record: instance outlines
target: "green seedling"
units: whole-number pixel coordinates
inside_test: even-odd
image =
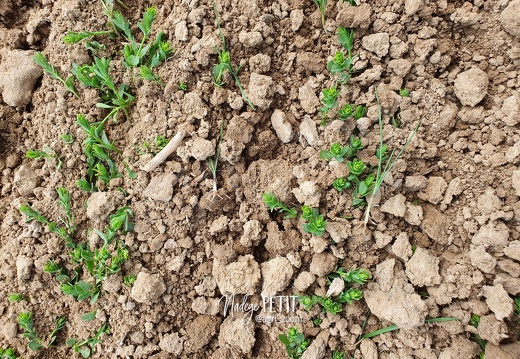
[[[304,205],[302,208],[302,218],[308,221],[308,223],[304,223],[302,227],[305,232],[318,236],[322,236],[324,232],[327,222],[324,218],[324,216],[320,214],[317,208],[311,208]]]
[[[28,348],[34,351],[39,350],[43,348],[42,341],[37,335],[34,326],[32,316],[32,312],[21,312],[18,317],[18,323],[23,330],[23,336],[29,340]]]
[[[140,148],[136,148],[138,156],[146,153],[150,153],[154,155],[155,155],[159,152],[169,143],[169,139],[163,136],[156,136],[153,141],[149,142],[148,141],[144,141],[139,147]]]
[[[35,159],[39,160],[40,159],[54,159],[56,162],[56,169],[59,170],[62,166],[63,162],[59,155],[53,150],[49,147],[45,146],[44,145],[43,150],[28,150],[26,153],[26,158]]]
[[[331,359],[347,359],[347,353],[339,351],[333,351]]]
[[[337,51],[334,56],[332,60],[327,63],[327,68],[331,74],[338,74],[338,82],[341,84],[346,84],[350,79],[352,72],[352,64],[355,57],[345,57],[344,53],[340,51]]]
[[[0,359],[19,359],[19,357],[17,357],[15,352],[14,349],[10,348],[0,348]]]
[[[66,44],[75,44],[85,39],[89,39],[96,36],[100,36],[113,34],[113,31],[83,31],[77,32],[73,31],[69,31],[64,37],[63,35],[62,41]]]
[[[72,144],[75,140],[75,136],[69,133],[65,133],[60,136],[60,137],[62,141],[66,144]]]
[[[348,181],[348,179],[344,177],[340,177],[342,178],[338,178],[333,181],[333,186],[338,192],[342,192],[344,189],[348,189],[352,188],[352,183]]]
[[[475,342],[479,345],[481,349],[480,358],[484,359],[484,355],[486,346],[487,345],[487,341],[483,339],[476,333],[472,333],[471,336],[471,340]],[[480,316],[475,314],[472,314],[470,318],[469,324],[475,328],[478,328],[480,321]]]
[[[410,95],[410,91],[405,88],[399,90],[399,95],[402,97],[409,97]]]
[[[350,173],[356,176],[359,176],[363,174],[367,168],[366,164],[361,160],[360,159],[354,158],[353,160],[348,162],[347,165],[350,171]]]
[[[49,341],[47,346],[49,347],[53,345],[57,338],[58,332],[64,328],[67,321],[67,317],[61,316],[63,317],[58,317],[55,322],[55,325],[49,336]]]
[[[392,116],[391,119],[391,125],[396,128],[402,128],[402,122],[398,115],[396,116]]]
[[[60,218],[69,233],[72,234],[75,232],[75,221],[71,209],[70,192],[65,188],[61,188],[61,187],[57,189],[58,197],[59,197],[58,204],[61,208],[62,207],[66,214],[66,220]]]
[[[71,237],[72,233],[66,228],[58,227],[55,222],[52,222],[46,219],[39,211],[34,209],[29,205],[22,205],[19,209],[21,213],[26,216],[26,222],[31,222],[29,221],[35,220],[43,224],[47,225],[49,231],[56,234],[65,241],[67,247],[73,247],[75,246],[74,242]]]
[[[356,121],[365,116],[367,112],[367,108],[366,107],[362,105],[357,105],[354,112],[354,118]]]
[[[64,294],[73,296],[76,300],[81,301],[90,298],[90,303],[95,303],[98,298],[100,293],[99,288],[92,284],[84,281],[79,281],[74,284],[67,282],[61,284],[60,289]]]
[[[55,79],[59,81],[66,87],[68,91],[72,93],[79,98],[79,96],[74,87],[74,78],[72,75],[65,80],[62,78],[52,64],[49,63],[45,56],[41,52],[37,52],[33,57],[33,61],[43,69],[50,77]]]
[[[29,301],[29,298],[23,295],[24,294],[17,293],[13,293],[8,296],[8,300],[11,302]]]
[[[91,321],[95,319],[96,318],[97,310],[94,310],[96,311],[86,313],[81,316],[83,317],[81,317],[83,321]]]
[[[371,275],[369,271],[365,269],[359,268],[353,269],[346,271],[341,267],[336,271],[328,275],[329,280],[339,277],[343,279],[347,283],[356,283],[362,285],[366,283],[370,278],[371,280]]]
[[[345,158],[350,158],[356,155],[357,152],[363,148],[362,142],[360,138],[355,136],[350,136],[350,145],[342,146],[338,143],[331,145],[330,150],[324,150],[320,151],[320,158],[324,159],[328,161],[334,159],[340,163],[344,162]]]
[[[263,193],[262,198],[265,204],[271,212],[275,210],[278,210],[286,215],[284,217],[285,219],[296,218],[297,216],[297,211],[295,208],[291,208],[287,207],[284,203],[279,200],[271,193]]]
[[[52,260],[48,260],[44,266],[43,272],[56,276],[56,280],[59,282],[67,281],[71,281],[71,278],[69,277],[65,268],[61,267],[53,261]]]
[[[77,353],[81,354],[83,358],[87,358],[91,356],[90,355],[95,353],[95,348],[97,344],[101,342],[101,338],[103,334],[110,334],[110,329],[107,324],[103,324],[97,332],[92,336],[82,341],[75,338],[71,338],[66,341],[66,344],[71,347]]]
[[[221,148],[220,147],[222,142],[224,129],[225,121],[226,120],[222,119],[220,127],[219,138],[217,146],[216,153],[214,157],[210,157],[206,160],[206,164],[208,167],[212,175],[213,179],[213,191],[217,192],[217,170],[221,152]]]
[[[321,20],[324,31],[327,32],[325,26],[325,13],[327,4],[327,0],[313,0],[313,1],[316,5],[321,15]]]
[[[379,137],[380,142],[376,154],[378,161],[377,173],[375,178],[374,185],[368,198],[365,214],[364,222],[366,227],[370,218],[370,212],[373,200],[376,196],[379,190],[381,185],[386,177],[390,172],[395,164],[414,137],[419,127],[421,122],[419,121],[406,142],[399,152],[395,156],[395,150],[391,151],[390,155],[386,156],[386,145],[383,144],[383,128],[381,107],[376,86],[374,89],[376,99],[378,106]]]
[[[138,177],[137,172],[133,171],[128,164],[129,163],[125,163],[125,168],[127,172],[129,178],[134,179]]]
[[[286,334],[279,334],[278,339],[285,345],[288,357],[292,359],[299,359],[303,354],[309,345],[310,343],[307,339],[306,341],[303,334],[299,332],[297,328],[291,327]]]
[[[319,111],[322,119],[326,120],[331,109],[333,109],[337,104],[337,99],[340,95],[340,91],[335,84],[334,86],[322,90],[322,97],[321,101],[323,104]]]
[[[354,111],[353,106],[355,105],[349,104],[344,104],[346,105],[342,106],[338,112],[338,118],[344,121],[348,119],[349,117],[353,116]]]
[[[116,86],[110,74],[110,65],[111,59],[94,57],[94,61],[92,65],[85,64],[80,66],[73,62],[71,71],[81,84],[86,87],[91,87],[97,89],[102,101],[96,104],[96,107],[102,108],[110,110],[109,114],[104,118],[103,122],[110,118],[117,122],[117,118],[121,110],[128,118],[128,109],[134,103],[135,97],[131,93],[130,89],[127,85],[123,84]]]
[[[317,316],[312,319],[313,323],[314,326],[316,327],[320,326],[323,321],[320,317]]]
[[[379,335],[397,330],[400,328],[396,325],[390,325],[392,326],[385,327],[375,331],[361,335],[361,339],[365,339],[372,338]],[[456,321],[460,320],[457,318],[445,317],[441,317],[439,318],[435,318],[427,319],[426,318],[425,323],[436,323],[452,321]]]
[[[252,110],[255,110],[254,106],[249,99],[245,93],[240,81],[238,74],[241,68],[241,65],[235,70],[231,63],[230,52],[226,48],[226,44],[224,35],[221,28],[220,21],[218,13],[215,2],[213,2],[214,11],[218,28],[219,30],[221,40],[222,48],[218,53],[218,57],[219,63],[213,66],[211,73],[214,85],[217,87],[221,87],[225,85],[223,77],[227,70],[231,75],[232,75],[239,90],[245,102],[249,105]]]
[[[83,142],[84,149],[87,159],[87,178],[78,180],[77,184],[80,189],[90,192],[96,189],[95,184],[98,179],[103,181],[107,186],[111,179],[121,177],[114,162],[110,156],[110,151],[120,152],[115,147],[108,139],[103,127],[107,117],[103,121],[90,124],[83,114],[78,114],[77,118],[77,122],[84,131],[87,137]],[[105,163],[109,168],[105,167]]]
[[[348,58],[352,59],[353,58],[352,53],[352,51],[354,47],[354,30],[345,28],[338,27],[338,40],[344,49],[347,50],[348,54]]]
[[[136,280],[136,275],[133,273],[127,276],[124,276],[123,280],[124,284],[128,287],[132,287]]]
[[[179,84],[178,82],[178,87],[180,91],[186,92],[188,89],[188,85],[184,82],[180,82]]]

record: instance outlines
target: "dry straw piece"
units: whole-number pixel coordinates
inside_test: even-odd
[[[155,169],[167,159],[179,146],[183,139],[185,135],[185,131],[179,131],[169,143],[154,157],[145,165],[141,169],[147,172],[151,172]]]

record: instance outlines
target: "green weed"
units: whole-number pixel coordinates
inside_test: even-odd
[[[216,153],[214,157],[211,157],[206,160],[206,164],[208,167],[212,175],[213,179],[213,191],[217,191],[217,170],[218,164],[220,157],[221,152],[221,148],[220,148],[223,137],[224,126],[225,124],[225,119],[222,119],[222,121],[220,127],[219,138],[217,146]]]
[[[327,32],[325,26],[325,13],[327,4],[327,0],[313,0],[313,1],[316,5],[321,15],[321,20],[324,31]]]
[[[133,273],[129,274],[131,275],[125,276],[124,276],[123,280],[124,284],[128,287],[132,287],[136,280],[136,275]]]
[[[361,339],[365,339],[370,338],[386,333],[397,330],[400,328],[396,325],[390,325],[392,326],[385,327],[375,331],[361,335]],[[457,318],[446,317],[442,317],[440,318],[435,318],[427,319],[426,318],[425,323],[435,323],[453,321],[460,320]]]
[[[308,221],[308,223],[304,223],[302,227],[305,232],[319,236],[323,235],[327,222],[324,218],[324,216],[320,214],[317,208],[311,208],[304,205],[302,208],[302,218]]]
[[[81,316],[83,317],[81,317],[83,321],[91,321],[95,319],[96,317],[97,310],[94,310],[96,311],[86,313]]]
[[[379,137],[380,141],[379,146],[376,151],[376,156],[378,159],[378,165],[374,183],[368,199],[365,214],[365,218],[364,222],[367,226],[370,216],[370,211],[372,206],[372,202],[380,188],[381,185],[386,177],[390,172],[395,164],[414,137],[419,127],[421,122],[419,121],[406,142],[396,155],[393,149],[390,154],[386,156],[387,146],[383,144],[383,128],[381,108],[376,86],[374,90],[378,107]]]
[[[275,210],[279,210],[286,215],[284,217],[285,219],[296,218],[297,216],[297,211],[295,208],[291,208],[287,207],[284,203],[279,200],[271,193],[263,193],[262,196],[263,200],[265,204],[271,212]]]
[[[337,351],[333,351],[331,359],[345,359],[347,358],[347,354],[344,352]]]
[[[178,87],[180,91],[186,92],[188,89],[188,85],[184,82],[180,82],[179,84],[178,82]]]
[[[337,85],[322,90],[322,97],[321,101],[323,105],[319,111],[322,120],[326,122],[329,113],[337,104],[337,99],[340,95],[340,91],[337,87]]]
[[[50,77],[55,79],[59,81],[66,87],[68,91],[72,93],[79,98],[79,96],[75,89],[74,84],[74,78],[72,75],[65,80],[62,78],[52,64],[50,64],[45,56],[40,52],[36,52],[33,57],[33,61],[43,69]]]
[[[342,146],[338,143],[332,144],[329,150],[323,150],[319,153],[321,158],[329,161],[333,159],[340,163],[344,162],[345,158],[350,158],[356,155],[358,151],[364,147],[360,138],[355,136],[350,136],[350,145]]]
[[[221,87],[225,85],[225,83],[222,78],[227,70],[232,75],[239,90],[244,100],[250,107],[253,111],[255,109],[253,105],[245,93],[240,81],[238,74],[241,68],[241,65],[235,70],[231,63],[230,52],[226,50],[226,45],[225,38],[222,31],[219,17],[215,2],[213,2],[214,11],[218,28],[219,30],[221,40],[222,48],[218,53],[218,57],[219,63],[213,66],[211,73],[214,85],[217,87]]]
[[[409,90],[408,90],[405,88],[401,89],[400,88],[399,95],[402,97],[409,97],[410,95]]]
[[[49,336],[49,338],[48,347],[52,346],[56,340],[59,332],[61,330],[64,328],[67,321],[67,317],[61,316],[63,317],[58,317],[55,322],[55,325]]]
[[[279,334],[278,339],[285,345],[288,357],[292,359],[299,359],[303,354],[309,345],[310,343],[307,339],[306,341],[303,334],[299,332],[297,328],[291,327],[286,334]]]

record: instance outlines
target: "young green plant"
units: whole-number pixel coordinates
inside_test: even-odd
[[[324,31],[327,32],[325,25],[325,13],[327,5],[327,0],[313,0],[313,1],[317,7],[321,15],[321,20]]]
[[[367,205],[365,211],[365,215],[364,224],[367,225],[370,218],[370,211],[374,200],[385,178],[390,172],[402,154],[414,137],[419,127],[421,122],[419,121],[406,142],[397,154],[395,156],[395,150],[391,151],[390,155],[386,156],[386,145],[383,144],[383,128],[381,106],[376,86],[374,88],[375,95],[378,106],[379,139],[379,146],[376,155],[378,158],[378,164],[377,171],[373,188],[369,196],[368,195]]]
[[[42,150],[28,150],[25,157],[27,158],[39,160],[40,159],[54,159],[56,162],[56,169],[59,170],[62,166],[63,163],[62,160],[58,154],[48,146],[44,146]]]
[[[0,359],[18,359],[20,358],[16,356],[16,352],[11,348],[0,348]]]
[[[50,77],[55,79],[59,81],[66,87],[68,91],[72,93],[79,98],[78,94],[74,87],[74,78],[72,75],[65,80],[62,78],[52,64],[50,64],[45,56],[40,52],[36,52],[33,57],[33,61],[43,69]]]
[[[265,204],[271,212],[275,210],[279,210],[286,215],[284,217],[285,219],[296,218],[297,216],[297,211],[295,208],[291,208],[287,207],[284,203],[279,200],[271,193],[263,193],[262,196],[263,200]]]
[[[66,341],[66,344],[71,347],[75,352],[81,354],[82,358],[87,358],[94,354],[96,350],[96,345],[102,341],[101,338],[103,334],[110,334],[110,329],[107,324],[103,324],[96,333],[91,336],[85,340],[81,341],[75,338],[71,338]]]
[[[238,74],[241,68],[241,65],[235,70],[231,64],[230,53],[226,48],[226,44],[224,35],[221,28],[220,21],[218,13],[215,2],[213,2],[214,11],[218,28],[219,30],[222,45],[222,49],[218,53],[218,57],[219,63],[213,66],[211,73],[214,85],[218,87],[221,87],[225,85],[225,82],[223,81],[223,77],[226,71],[227,71],[232,75],[239,90],[245,102],[249,105],[252,110],[255,110],[255,108],[245,93],[240,81]]]
[[[221,147],[220,147],[222,142],[224,129],[225,121],[226,120],[222,119],[220,127],[218,144],[217,145],[216,153],[214,157],[210,157],[206,160],[206,164],[208,167],[212,175],[213,179],[213,191],[216,192],[217,190],[217,172],[218,164],[220,159]]]
[[[18,317],[18,323],[23,330],[23,336],[29,340],[28,346],[30,350],[36,351],[44,348],[42,343],[42,339],[40,339],[36,333],[32,317],[32,312],[21,312]]]
[[[291,326],[286,334],[279,334],[278,339],[285,345],[288,357],[292,359],[299,359],[303,354],[306,350],[310,343],[307,339],[306,341],[303,334],[299,332],[297,328]]]

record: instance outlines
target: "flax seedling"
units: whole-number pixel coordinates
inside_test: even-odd
[[[103,128],[104,122],[107,118],[103,121],[90,124],[83,114],[78,114],[77,118],[77,122],[87,135],[86,139],[83,142],[84,149],[87,159],[87,177],[77,181],[77,186],[85,191],[90,192],[96,190],[95,184],[98,179],[103,181],[107,186],[111,179],[117,178],[122,176],[118,171],[114,161],[110,158],[110,151],[119,152],[113,144],[109,141]]]
[[[285,345],[288,357],[292,359],[299,359],[303,354],[309,345],[310,343],[307,339],[306,341],[303,334],[299,332],[297,328],[291,327],[286,334],[279,334],[278,339]]]
[[[60,156],[53,150],[49,147],[44,145],[43,150],[28,150],[26,153],[25,157],[30,159],[34,159],[38,160],[43,159],[48,159],[46,160],[54,159],[56,162],[56,169],[59,170],[62,166],[63,162]]]
[[[66,144],[72,144],[75,140],[75,136],[69,133],[63,133],[60,137],[62,141]]]
[[[29,301],[29,298],[23,295],[24,294],[17,293],[13,293],[8,296],[8,300],[11,302]]]
[[[364,222],[366,227],[370,218],[370,211],[373,204],[373,200],[376,196],[385,178],[390,172],[406,148],[410,143],[414,137],[420,125],[420,121],[419,121],[403,146],[396,155],[394,149],[387,157],[386,152],[386,145],[383,144],[383,128],[381,107],[376,86],[374,89],[376,99],[378,106],[379,139],[379,146],[376,151],[376,155],[378,159],[378,163],[377,172],[375,178],[374,185],[368,198],[367,205],[365,211],[365,217]]]
[[[327,32],[325,25],[325,13],[327,5],[327,0],[313,0],[313,1],[317,7],[321,15],[321,20],[324,31]]]
[[[91,356],[90,355],[95,353],[96,345],[102,341],[101,338],[104,334],[110,334],[110,329],[107,324],[103,324],[97,332],[93,335],[85,340],[81,341],[75,338],[71,338],[66,341],[66,344],[71,347],[77,353],[81,354],[83,358],[87,358]]]
[[[221,87],[225,85],[223,77],[227,70],[231,75],[232,75],[239,90],[245,102],[249,105],[252,110],[256,110],[254,106],[249,99],[246,94],[239,79],[238,74],[241,68],[241,65],[235,70],[231,63],[230,52],[226,48],[226,43],[224,35],[221,28],[220,21],[218,13],[215,2],[213,4],[217,25],[219,32],[221,40],[222,48],[218,53],[218,57],[219,63],[213,66],[211,73],[214,85],[217,87]]]
[[[18,323],[23,330],[23,337],[29,339],[28,348],[35,351],[45,348],[42,344],[42,339],[39,338],[35,330],[33,321],[32,316],[32,312],[21,312],[18,317]]]
[[[50,64],[45,56],[41,52],[37,52],[33,57],[33,61],[43,69],[50,77],[55,79],[59,81],[66,87],[68,91],[72,93],[79,98],[78,94],[74,87],[74,78],[72,75],[65,80],[62,78],[52,64]]]
[[[297,216],[297,211],[295,208],[291,208],[287,207],[284,203],[279,200],[271,193],[263,193],[262,196],[263,200],[265,204],[271,212],[275,210],[278,210],[286,215],[284,217],[285,219],[296,218]]]
[[[102,57],[103,58],[94,57],[94,61],[92,65],[85,64],[83,65],[78,65],[74,63],[71,71],[81,84],[86,87],[91,87],[98,90],[102,101],[96,104],[96,107],[107,109],[110,111],[103,121],[112,118],[116,123],[118,115],[122,111],[128,118],[128,110],[136,98],[131,93],[129,86],[124,84],[116,85],[110,74],[110,65],[111,59]]]
[[[55,342],[57,338],[58,332],[64,328],[67,321],[67,317],[61,316],[63,317],[58,317],[55,322],[55,325],[49,336],[49,341],[47,346],[49,347],[53,345]]]
[[[217,170],[221,152],[221,144],[223,137],[223,133],[224,129],[225,121],[223,118],[220,127],[219,138],[217,146],[216,153],[214,157],[211,157],[206,160],[206,164],[212,175],[213,179],[213,191],[217,192]]]
[[[48,220],[37,210],[33,209],[30,205],[22,205],[19,209],[21,213],[26,216],[26,222],[31,222],[29,221],[35,220],[43,224],[47,225],[49,231],[56,234],[65,241],[66,246],[70,248],[75,246],[72,236],[73,232],[69,232],[69,228],[58,227],[56,223]]]
[[[11,348],[0,348],[0,359],[18,359],[20,358],[16,356],[16,352]]]

